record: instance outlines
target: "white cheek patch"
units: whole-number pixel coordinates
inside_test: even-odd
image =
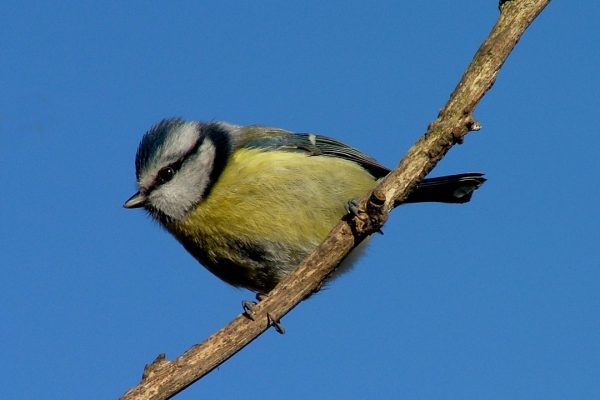
[[[181,219],[201,201],[202,197],[210,183],[210,177],[213,167],[216,151],[214,143],[207,137],[198,150],[187,159],[171,181],[153,190],[149,197],[151,204],[170,217],[176,219]]]

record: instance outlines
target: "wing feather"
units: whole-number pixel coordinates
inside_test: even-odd
[[[324,156],[337,157],[355,162],[371,173],[374,177],[379,178],[388,174],[391,170],[379,163],[373,158],[350,146],[329,137],[310,133],[295,133],[279,129],[259,126],[250,126],[244,128],[244,133],[241,140],[237,145],[242,148],[254,148],[273,149],[289,151],[299,151],[306,152],[314,156]]]

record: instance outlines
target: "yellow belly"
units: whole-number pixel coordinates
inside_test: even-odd
[[[186,247],[195,256],[213,272],[232,284],[250,287],[245,281],[254,279],[258,272],[252,270],[260,267],[261,279],[273,286],[284,275],[293,269],[302,258],[321,242],[345,213],[345,206],[349,200],[366,196],[375,185],[374,177],[354,162],[329,156],[312,156],[300,152],[262,151],[254,149],[243,149],[235,152],[208,196],[182,220],[171,223],[166,226]],[[248,275],[238,282],[219,268],[231,268],[232,264]],[[259,253],[251,254],[255,245]],[[254,285],[253,290],[262,290],[258,285]],[[257,263],[251,261],[252,255]]]

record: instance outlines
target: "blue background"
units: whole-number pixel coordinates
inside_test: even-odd
[[[214,278],[142,212],[122,209],[122,203],[135,191],[133,159],[140,136],[155,122],[169,116],[247,124],[257,123],[336,136],[393,167],[437,115],[476,50],[497,18],[496,2],[458,0],[450,2],[267,1],[195,2],[3,2],[0,18],[0,258],[0,340],[3,358],[0,368],[0,399],[78,398],[113,399],[138,382],[144,365],[162,351],[172,358],[213,333],[240,312],[240,301],[253,297],[249,292],[232,288]],[[468,205],[412,205],[398,208],[355,269],[284,317],[286,336],[269,332],[176,398],[304,399],[308,398],[507,399],[600,399],[600,293],[598,148],[600,8],[597,2],[556,1],[539,17],[510,56],[495,85],[475,111],[484,129],[471,134],[440,163],[433,174],[484,171],[489,180]]]

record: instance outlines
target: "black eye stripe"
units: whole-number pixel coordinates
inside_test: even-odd
[[[197,152],[200,147],[204,142],[206,135],[201,135],[193,146],[176,161],[160,169],[157,174],[154,182],[148,190],[150,192],[159,186],[166,183],[172,179],[189,157]]]
[[[200,147],[204,142],[206,137],[206,135],[200,135],[200,136],[195,144],[191,147],[189,151],[184,154],[179,160],[175,162],[170,165],[175,171],[176,172],[180,169],[183,164],[191,155],[196,153]]]
[[[169,168],[173,170],[174,173],[177,173],[183,164],[184,160],[185,159],[181,159],[171,164],[164,168]],[[188,155],[184,156],[187,157],[187,156]]]
[[[214,159],[210,169],[210,178],[202,196],[204,198],[208,195],[224,169],[232,149],[232,144],[226,131],[217,124],[212,123],[208,124],[200,124],[197,129],[199,129],[199,137],[195,144],[177,160],[161,168],[157,174],[154,181],[146,191],[148,193],[172,179],[192,155],[198,152],[199,148],[203,145],[206,139],[210,140],[214,147],[215,153]],[[172,169],[172,173],[164,171],[164,173],[169,179],[160,178],[159,174],[168,168]]]

